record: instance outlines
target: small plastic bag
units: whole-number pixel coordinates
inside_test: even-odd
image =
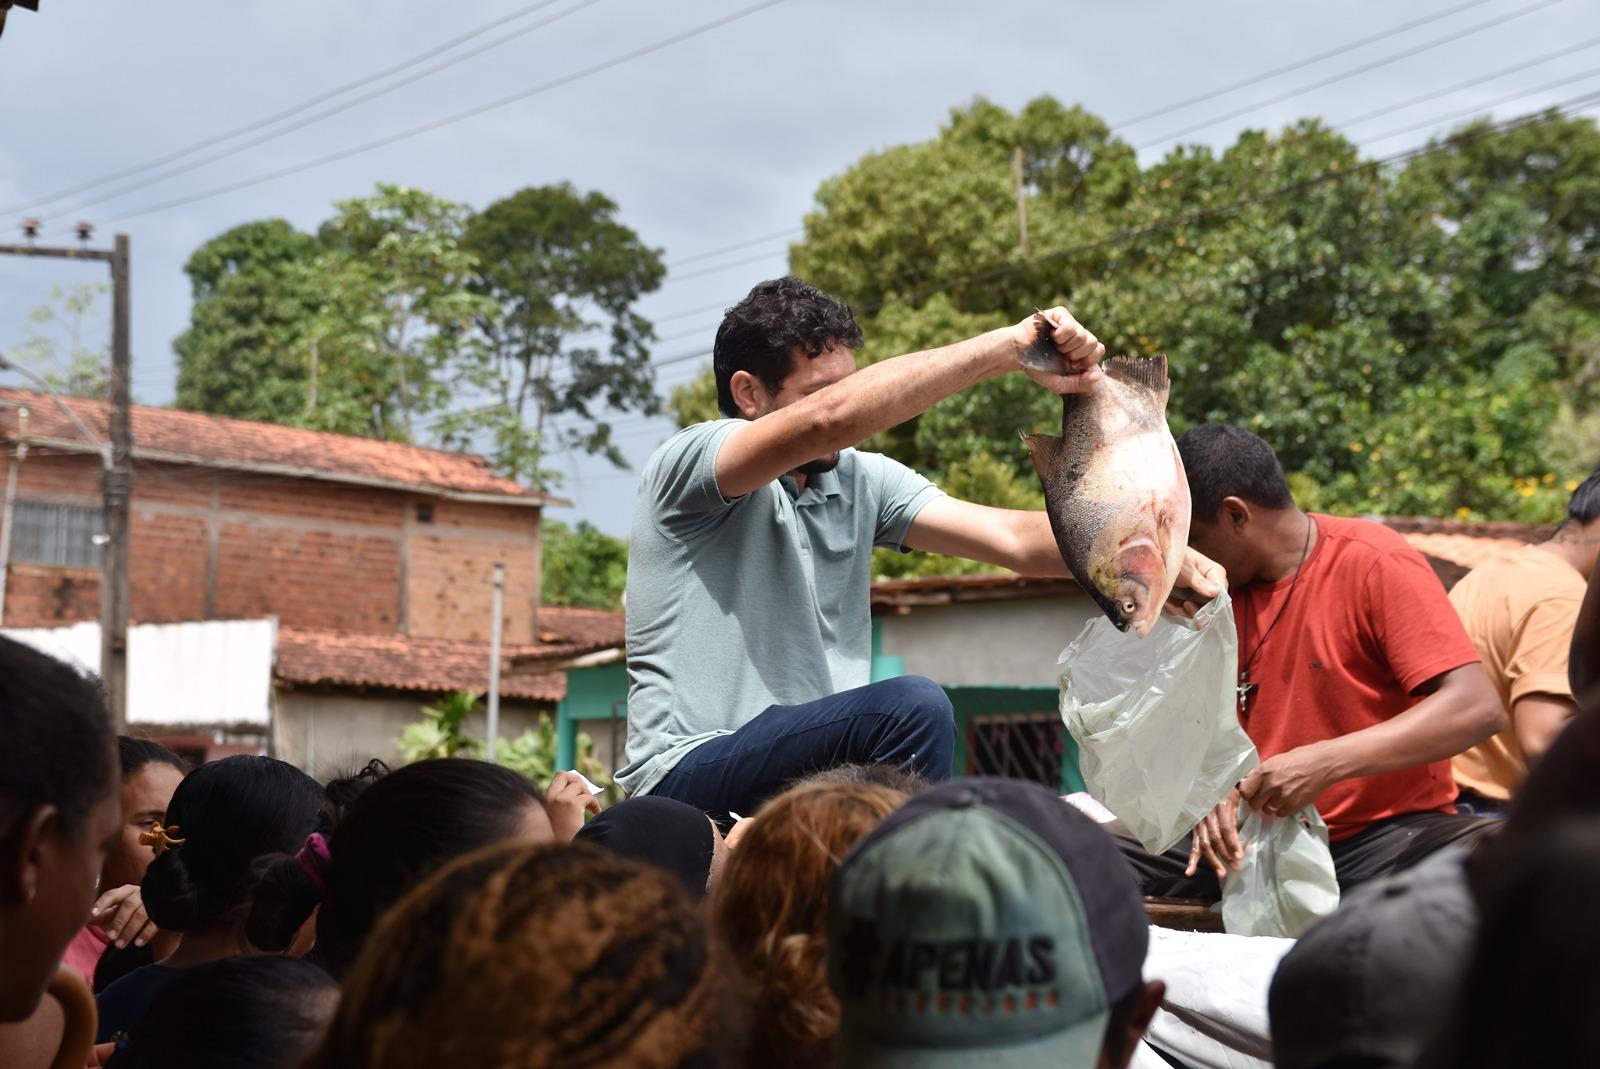
[[[1339,904],[1340,894],[1330,850],[1326,825],[1312,805],[1293,818],[1278,818],[1242,805],[1239,837],[1245,854],[1239,871],[1230,871],[1223,884],[1221,909],[1226,933],[1238,935],[1296,938],[1316,920],[1331,913]]]
[[[1236,707],[1237,640],[1230,600],[1225,592],[1203,607],[1192,621],[1165,614],[1145,638],[1117,631],[1107,618],[1096,617],[1060,655],[1060,712],[1080,751],[1080,769],[1088,790],[1152,853],[1162,853],[1187,835],[1204,815],[1211,811],[1257,761],[1254,747],[1238,722]]]

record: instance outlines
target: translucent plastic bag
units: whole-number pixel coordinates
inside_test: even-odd
[[[1080,769],[1090,794],[1109,809],[1151,853],[1162,853],[1188,834],[1257,762],[1255,749],[1239,724],[1236,711],[1237,640],[1230,600],[1225,592],[1201,609],[1193,620],[1164,615],[1145,639],[1117,631],[1107,618],[1096,617],[1060,655],[1060,710],[1067,728],[1080,748]]]
[[[1245,856],[1239,870],[1230,872],[1223,884],[1222,911],[1225,929],[1229,934],[1296,938],[1318,918],[1328,915],[1338,906],[1340,895],[1325,825],[1314,807],[1308,806],[1295,818],[1277,818],[1242,805],[1239,833]]]

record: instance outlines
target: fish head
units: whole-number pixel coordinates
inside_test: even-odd
[[[1115,552],[1106,557],[1090,578],[1097,600],[1112,622],[1121,631],[1132,630],[1142,638],[1154,627],[1171,586],[1165,554],[1148,535],[1140,535],[1127,541]]]

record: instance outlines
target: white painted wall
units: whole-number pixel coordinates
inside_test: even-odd
[[[1077,595],[1052,598],[1002,600],[913,608],[907,614],[884,616],[882,653],[903,658],[907,674],[924,675],[946,686],[1056,686],[1056,660],[1060,652],[1099,611],[1089,598]]]
[[[421,709],[434,699],[427,695],[391,697],[281,690],[276,695],[274,742],[276,756],[302,768],[321,779],[358,770],[375,756],[395,766],[401,762],[396,740],[405,726],[422,718]],[[554,718],[554,706],[502,700],[500,730],[502,739],[511,739],[536,726],[541,710]],[[480,711],[467,718],[467,734],[481,739],[485,732],[484,714]]]

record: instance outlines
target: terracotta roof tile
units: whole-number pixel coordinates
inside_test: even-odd
[[[625,633],[624,615],[620,612],[572,607],[540,606],[538,618],[538,638],[543,645],[561,647],[551,652],[578,654],[622,645]]]
[[[493,472],[482,457],[404,444],[247,421],[207,414],[137,405],[130,410],[135,457],[259,471],[453,495],[482,495],[509,499],[507,503],[536,504],[551,500]],[[0,388],[0,401],[27,405],[29,412],[28,436],[32,440],[48,440],[62,448],[89,449],[83,434],[48,394]],[[64,397],[62,401],[104,442],[107,434],[106,402]],[[13,407],[0,407],[0,436],[15,436],[19,417]]]
[[[279,627],[274,675],[281,682],[305,686],[353,686],[406,691],[441,692],[460,690],[482,692],[487,689],[488,643],[475,641],[414,637],[397,634],[365,634],[317,629]],[[566,674],[512,675],[502,672],[501,693],[507,697],[557,701],[566,695]],[[508,660],[516,653],[536,650],[540,647],[507,647],[503,652]]]

